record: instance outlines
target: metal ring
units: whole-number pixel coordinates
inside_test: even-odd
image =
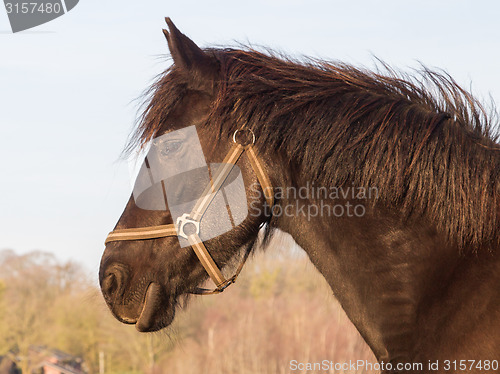
[[[188,239],[188,235],[186,234],[184,230],[185,226],[189,224],[193,224],[195,227],[195,233],[198,235],[200,232],[200,222],[195,220],[191,218],[190,217],[188,213],[184,213],[180,218],[179,216],[176,223],[176,227],[177,235],[182,237],[186,239]]]
[[[239,129],[235,131],[233,135],[233,141],[235,144],[239,144],[243,146],[242,144],[241,144],[236,141],[236,134],[240,131],[249,131],[251,133],[252,137],[252,145],[255,144],[256,137],[255,136],[254,132],[250,129]],[[247,143],[246,145],[248,145]]]

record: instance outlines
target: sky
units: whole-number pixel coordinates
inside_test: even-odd
[[[106,235],[115,225],[131,193],[127,162],[119,157],[137,117],[140,95],[169,64],[167,47],[162,31],[165,16],[170,16],[178,28],[200,46],[236,46],[240,43],[269,47],[296,57],[304,56],[341,61],[369,68],[375,67],[375,57],[400,70],[409,71],[422,63],[429,67],[443,69],[478,97],[500,103],[500,2],[492,1],[434,0],[430,1],[360,0],[356,1],[278,0],[244,2],[226,1],[160,1],[128,2],[113,0],[80,0],[79,4],[67,14],[49,23],[15,34],[11,32],[6,12],[0,6],[0,249],[12,249],[19,253],[37,250],[52,252],[60,259],[80,262],[96,277]]]

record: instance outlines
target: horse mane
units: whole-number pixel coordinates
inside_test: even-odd
[[[426,68],[412,75],[396,72],[382,62],[382,69],[372,72],[345,64],[313,60],[295,61],[283,56],[251,50],[211,49],[206,51],[219,61],[221,70],[215,98],[206,126],[210,126],[219,139],[228,139],[233,131],[244,125],[252,129],[257,137],[256,145],[262,152],[275,151],[294,161],[300,180],[313,182],[317,186],[336,186],[377,187],[380,201],[402,208],[402,219],[423,215],[429,217],[460,248],[494,248],[499,245],[500,203],[500,148],[495,127],[498,123],[494,107],[489,115],[483,105],[445,73],[432,71]],[[149,91],[150,98],[130,145],[144,144],[162,130],[171,111],[188,90],[188,82],[174,67],[166,71]]]

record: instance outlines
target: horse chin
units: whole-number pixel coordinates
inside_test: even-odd
[[[142,310],[135,324],[136,328],[139,332],[151,332],[160,330],[171,324],[174,318],[175,314],[174,302],[166,294],[158,283],[151,283],[148,287],[145,294]]]

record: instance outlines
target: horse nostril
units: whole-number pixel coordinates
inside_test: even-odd
[[[112,299],[113,297],[112,296],[116,291],[118,287],[118,283],[114,274],[108,274],[110,275],[106,276],[102,282],[101,288],[103,293],[106,298]]]
[[[123,266],[119,265],[112,265],[106,270],[105,275],[101,283],[101,289],[104,296],[109,302],[114,302],[120,299],[123,295],[126,283],[128,279],[128,272]]]

